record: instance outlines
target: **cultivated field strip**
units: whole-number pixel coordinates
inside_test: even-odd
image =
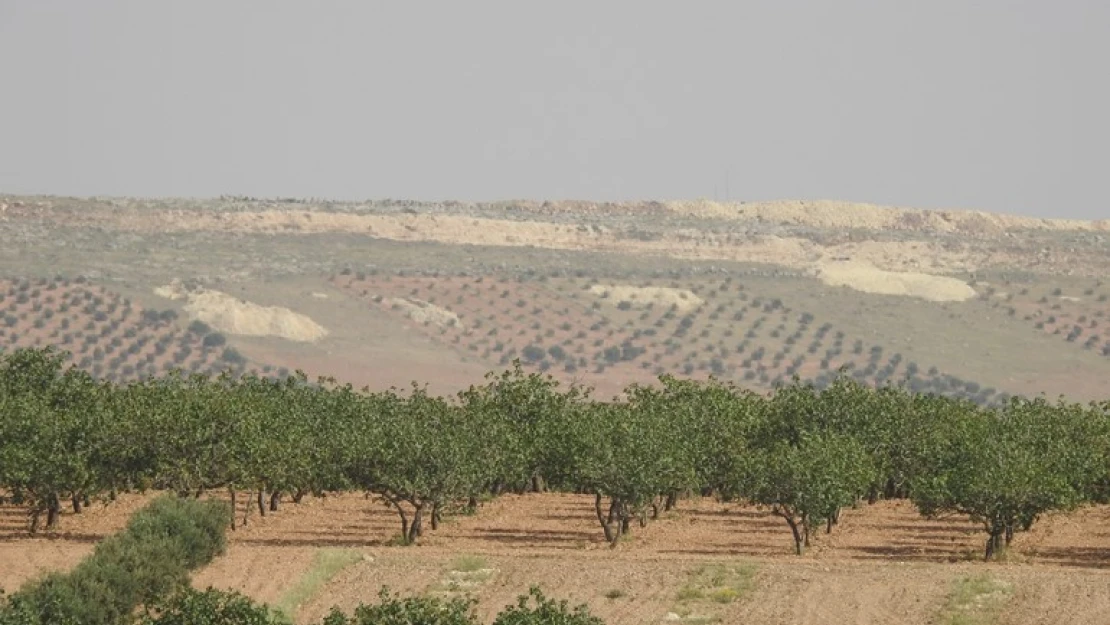
[[[1002,614],[1002,625],[1110,622],[1110,532],[1099,530],[1110,522],[1110,507],[1088,507],[1070,515],[1051,515],[1016,540],[1008,565],[976,563],[980,541],[973,525],[958,519],[924,522],[906,502],[885,502],[846,511],[833,535],[818,535],[812,549],[802,559],[792,555],[788,528],[766,511],[698,499],[682,501],[673,513],[647,526],[611,551],[603,541],[587,497],[568,495],[507,495],[482,507],[476,515],[452,517],[416,547],[388,546],[397,529],[395,515],[379,502],[352,494],[282,504],[281,511],[259,518],[257,513],[230,535],[230,550],[196,575],[195,585],[239,590],[260,601],[275,602],[302,577],[320,547],[339,547],[364,553],[364,558],[342,570],[297,612],[298,623],[320,618],[335,604],[345,609],[374,600],[383,584],[400,593],[420,593],[440,582],[461,557],[476,557],[497,573],[475,588],[480,614],[487,618],[537,583],[551,596],[585,602],[611,625],[659,622],[675,608],[677,594],[698,566],[737,562],[756,567],[752,590],[717,611],[722,623],[783,624],[926,624],[935,622],[955,578],[987,572],[1014,588]],[[0,539],[0,585],[10,590],[43,571],[69,568],[90,552],[95,541],[119,529],[151,496],[125,495],[110,505],[95,504],[79,515],[66,512],[60,531],[31,539],[19,525],[8,528]],[[0,507],[0,519],[24,520],[16,508]]]

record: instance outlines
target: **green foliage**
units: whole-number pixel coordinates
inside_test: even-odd
[[[806,433],[796,444],[776,443],[764,448],[753,448],[737,468],[735,486],[738,492],[754,503],[769,506],[774,513],[785,519],[793,534],[796,551],[799,555],[810,542],[810,537],[816,528],[834,519],[841,508],[852,505],[864,492],[873,474],[873,466],[862,445],[852,437],[830,433]]]
[[[424,597],[413,597],[403,598],[391,595],[386,587],[379,594],[379,603],[374,605],[359,605],[350,618],[335,608],[324,620],[322,625],[476,625],[477,621],[474,611],[475,600],[452,599],[448,601],[436,598]]]
[[[256,604],[246,597],[235,591],[223,591],[210,588],[204,591],[188,588],[174,596],[149,614],[143,616],[140,625],[279,625],[284,622],[276,617],[266,606]]]
[[[507,606],[495,619],[493,625],[604,625],[602,620],[590,614],[586,605],[581,605],[571,608],[566,600],[558,601],[545,597],[539,588],[533,586],[527,595],[519,597],[516,605]]]
[[[160,489],[190,496],[218,489],[255,498],[357,490],[379,498],[399,514],[401,543],[413,543],[450,514],[474,510],[482,500],[507,492],[557,490],[593,495],[598,524],[614,547],[637,524],[643,526],[689,494],[707,494],[765,505],[788,521],[799,552],[821,523],[831,532],[842,508],[881,498],[910,498],[926,516],[956,511],[984,524],[992,553],[1047,512],[1110,499],[1110,402],[1088,406],[1016,399],[997,409],[894,387],[871,389],[843,374],[821,389],[795,381],[766,398],[713,379],[703,382],[662,377],[656,386],[631,386],[620,400],[596,401],[581,387],[562,388],[552,376],[524,372],[520,362],[453,397],[437,397],[415,384],[411,390],[359,391],[328,378],[311,382],[301,372],[276,380],[250,375],[170,375],[122,384],[98,381],[75,369],[63,369],[65,354],[49,349],[0,353],[0,492],[28,511],[32,529],[57,525],[64,502],[75,507],[122,492]]]
[[[1092,420],[1088,414],[1065,406],[1054,408],[1042,400],[1030,402],[1017,400],[1000,412],[974,409],[956,415],[947,414],[933,431],[922,462],[926,469],[910,495],[923,514],[933,516],[948,512],[959,512],[982,524],[988,535],[984,556],[989,559],[1011,543],[1015,531],[1028,530],[1043,513],[1053,510],[1070,510],[1081,504],[1092,491],[1094,478],[1106,472],[1105,446],[1097,444],[1106,437],[1098,435],[1104,421]]]
[[[204,592],[185,588],[141,617],[138,625],[283,625],[287,622],[264,605],[257,604],[237,592],[218,591],[210,588]],[[479,625],[474,609],[478,600],[452,599],[448,600],[432,597],[403,597],[391,594],[388,588],[382,587],[377,604],[359,605],[350,616],[335,607],[322,621],[320,625]],[[548,598],[537,588],[533,587],[528,594],[520,597],[515,605],[506,606],[495,618],[493,625],[603,625],[603,621],[591,615],[584,604],[571,609],[567,601],[557,601]],[[0,614],[0,625],[24,625],[25,621],[4,620]],[[64,622],[59,620],[60,625],[75,625],[80,621]],[[36,625],[42,621],[26,621]]]
[[[0,611],[0,623],[50,624],[71,622],[86,625],[117,625],[126,621],[138,606],[155,606],[164,598],[187,587],[190,571],[208,563],[225,548],[224,530],[228,522],[228,511],[223,505],[164,496],[134,515],[125,530],[100,542],[91,555],[66,574],[54,573],[26,585],[8,598],[7,604]]]

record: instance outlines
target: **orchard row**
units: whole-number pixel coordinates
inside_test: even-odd
[[[279,380],[248,376],[172,374],[128,383],[105,382],[64,364],[66,355],[53,349],[26,349],[0,354],[0,494],[28,510],[31,530],[56,524],[63,505],[79,510],[91,501],[130,491],[167,490],[192,498],[217,489],[252,499],[261,514],[278,509],[282,499],[338,491],[360,491],[379,497],[397,511],[403,542],[414,542],[445,517],[505,492],[556,490],[592,495],[599,529],[614,546],[636,525],[643,526],[690,494],[707,495],[764,506],[783,519],[800,554],[818,528],[833,531],[841,509],[887,498],[908,498],[926,516],[958,512],[981,524],[986,534],[986,557],[991,557],[1045,513],[1106,500],[1110,492],[1110,403],[1089,405],[1018,398],[997,409],[891,386],[874,389],[845,376],[820,390],[797,382],[763,396],[717,380],[698,381],[661,377],[655,386],[630,386],[621,398],[598,400],[588,388],[563,387],[551,377],[514,367],[450,397],[433,396],[420,386],[376,392],[298,374]]]

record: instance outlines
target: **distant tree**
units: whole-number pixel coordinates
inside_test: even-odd
[[[542,346],[534,344],[529,344],[523,348],[521,354],[526,361],[533,363],[543,360],[547,352],[543,348]]]
[[[207,348],[218,347],[223,345],[226,343],[226,339],[224,335],[217,332],[213,332],[205,336],[202,342],[202,345]]]
[[[239,365],[246,363],[246,358],[241,355],[235,348],[227,347],[221,355],[221,360],[230,364]]]

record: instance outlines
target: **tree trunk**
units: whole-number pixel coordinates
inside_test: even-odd
[[[61,506],[59,498],[56,494],[51,494],[48,503],[46,528],[49,530],[54,528],[57,524],[61,509]]]
[[[619,537],[614,534],[612,526],[613,506],[611,505],[608,517],[603,513],[602,504],[603,495],[599,492],[595,498],[595,511],[599,522],[603,530],[606,539],[610,544],[611,547],[615,547],[616,542]]]
[[[400,517],[402,526],[401,537],[402,541],[408,541],[410,527],[409,526],[409,520],[407,514],[400,501],[388,495],[382,494],[381,497],[396,509]]]
[[[476,512],[478,507],[478,502],[475,496],[471,496],[468,500],[467,505],[467,509],[472,512]]]
[[[248,491],[248,496],[246,500],[243,520],[242,521],[242,526],[246,527],[248,523],[249,517],[251,513],[252,507],[252,501],[253,497],[251,491]]]
[[[269,507],[271,512],[278,512],[281,498],[281,491],[275,491],[271,493]]]
[[[792,516],[788,516],[784,514],[782,516],[785,518],[792,532],[795,544],[796,555],[802,555],[804,550],[804,541],[797,523]]]
[[[783,518],[788,524],[792,532],[795,544],[796,555],[802,555],[805,546],[809,546],[802,534],[802,528],[799,527],[799,523],[795,520],[793,512],[776,505],[772,510],[773,513]]]
[[[674,490],[668,494],[664,507],[664,511],[670,512],[675,506],[677,502],[677,494]]]
[[[71,500],[72,508],[75,514],[80,514],[82,511],[82,497],[78,494],[72,494]]]
[[[421,504],[416,507],[412,523],[408,530],[408,534],[406,539],[409,544],[414,544],[419,536],[422,534],[422,520],[424,504]]]
[[[35,508],[30,515],[30,523],[29,532],[33,535],[37,533],[39,528],[41,512],[41,508]]]
[[[259,512],[260,518],[264,518],[266,515],[265,494],[263,489],[259,488],[257,495],[257,505]]]
[[[306,494],[304,489],[297,489],[293,496],[293,500],[294,504],[300,504],[305,494]]]
[[[989,534],[986,545],[984,559],[989,561],[1001,552],[1004,528],[992,528]]]
[[[1005,531],[1005,546],[1008,548],[1011,544],[1014,534],[1014,528],[1012,524],[1007,524]]]
[[[885,489],[885,498],[889,499],[893,499],[897,494],[897,486],[893,478],[889,478],[886,484]]]
[[[231,512],[231,524],[230,528],[233,532],[236,528],[235,515],[237,508],[237,496],[236,491],[233,487],[229,487],[229,491]]]
[[[438,529],[439,525],[441,521],[441,516],[440,505],[438,502],[434,502],[431,511],[431,527],[433,531]]]
[[[658,520],[660,513],[660,505],[657,500],[653,500],[651,505],[652,511],[651,516],[652,520]]]
[[[839,517],[841,513],[841,508],[836,508],[832,514],[827,520],[827,524],[826,533],[831,535],[832,526],[839,524]]]
[[[531,482],[532,491],[536,493],[541,493],[545,491],[544,483],[542,477],[538,475],[533,475]]]

